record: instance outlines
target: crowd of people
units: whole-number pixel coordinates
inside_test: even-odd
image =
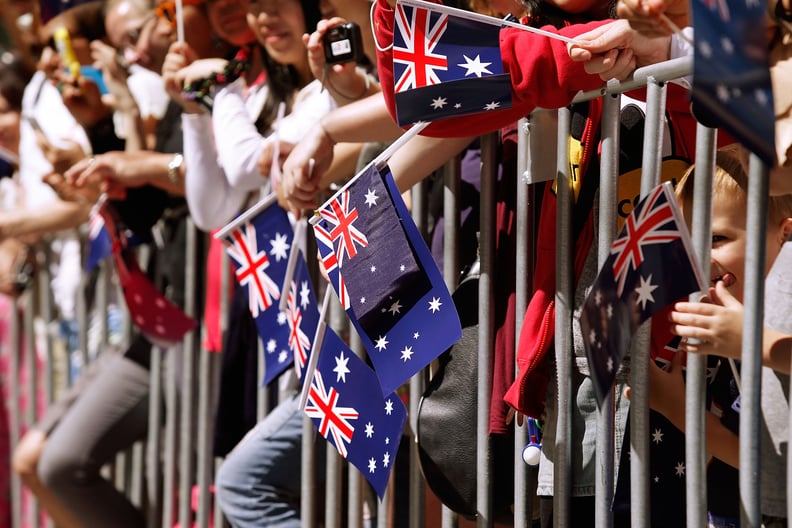
[[[83,251],[77,229],[87,223],[98,201],[107,199],[139,243],[150,248],[147,272],[159,289],[180,306],[193,285],[185,284],[187,219],[208,235],[200,238],[197,276],[206,277],[197,293],[206,347],[223,355],[214,427],[213,454],[224,459],[214,479],[218,502],[232,527],[300,527],[302,424],[297,376],[290,368],[277,380],[283,397],[262,421],[257,416],[259,334],[243,286],[234,285],[227,307],[219,302],[223,281],[219,242],[210,236],[270,191],[294,221],[316,208],[329,188],[348,180],[405,130],[396,124],[393,41],[397,15],[396,0],[182,0],[86,0],[52,10],[45,1],[0,0],[0,303],[5,314],[24,288],[17,269],[32,247],[46,246],[54,261],[51,291],[67,352],[78,352],[76,305],[83,294]],[[603,110],[601,100],[572,103],[575,94],[629,78],[637,68],[693,54],[691,10],[688,0],[471,0],[454,6],[539,27],[561,39],[507,25],[500,30],[500,55],[510,83],[511,107],[434,121],[395,152],[388,165],[408,205],[412,186],[427,179],[433,196],[442,192],[436,173],[449,159],[462,156],[458,261],[462,269],[477,260],[479,221],[480,135],[499,133],[495,252],[504,271],[496,275],[490,435],[509,437],[514,414],[539,420],[543,437],[536,490],[539,526],[552,527],[559,397],[552,351],[555,307],[556,197],[553,182],[534,184],[538,198],[532,293],[520,334],[516,335],[514,258],[517,121],[539,108],[570,108],[569,163],[575,198],[573,208],[574,297],[571,440],[571,502],[568,526],[593,526],[598,411],[578,316],[597,274],[599,160]],[[709,526],[739,526],[739,400],[744,286],[749,153],[724,130],[719,130],[714,172],[710,288],[700,302],[678,302],[652,321],[653,356],[670,359],[651,366],[650,427],[685,443],[684,357],[689,354],[708,354],[707,429]],[[146,513],[101,472],[108,460],[148,436],[153,342],[140,332],[123,346],[106,346],[91,363],[74,370],[74,379],[12,448],[12,469],[58,527],[146,527]],[[767,32],[776,121],[776,166],[770,167],[761,407],[761,509],[765,528],[787,526],[786,447],[789,437],[789,376],[792,358],[792,142],[792,102],[783,84],[792,77],[792,5],[789,0],[768,0]],[[693,178],[703,176],[694,165],[697,123],[690,106],[690,82],[669,83],[663,128],[662,179],[674,182],[680,206],[690,224]],[[623,93],[620,110],[619,199],[637,204],[644,151],[645,91]],[[628,449],[622,449],[630,406],[629,363],[616,373],[615,407],[616,487],[614,526],[630,526]],[[356,62],[330,62],[324,40],[330,30],[349,21],[361,27],[360,54]],[[669,508],[653,493],[650,526],[685,526],[685,508]],[[438,263],[443,258],[442,208],[432,208],[431,247]],[[681,338],[669,358],[666,336]],[[670,484],[684,500],[684,480]],[[229,324],[220,332],[221,309]]]

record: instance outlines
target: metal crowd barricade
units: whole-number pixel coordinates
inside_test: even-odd
[[[495,237],[496,134],[482,137],[478,399],[477,432],[477,527],[493,527],[493,492],[497,492],[497,482],[493,482],[489,424],[490,365],[494,343],[493,312],[493,273],[515,270],[516,280],[517,337],[530,296],[534,255],[535,182],[552,177],[557,187],[556,323],[555,346],[559,409],[556,440],[554,526],[571,527],[572,471],[571,431],[573,348],[572,335],[574,288],[572,273],[571,213],[572,193],[569,184],[567,145],[570,123],[569,109],[540,110],[519,124],[518,170],[512,181],[517,195],[516,226],[517,259],[514,264],[494,261]],[[226,523],[210,489],[220,461],[211,455],[211,435],[221,357],[201,348],[201,332],[194,332],[177,348],[152,352],[149,438],[118,458],[115,480],[137,504],[146,504],[148,526],[221,527]],[[389,489],[383,501],[370,503],[361,475],[328,447],[325,486],[320,489],[312,471],[317,461],[312,440],[316,433],[308,417],[303,424],[302,525],[312,527],[316,518],[326,528],[341,526],[343,517],[350,528],[369,526],[363,516],[375,516],[377,528],[395,526],[397,513],[410,528],[425,526],[428,493],[418,464],[416,443],[411,440],[408,489]],[[608,83],[603,89],[579,95],[576,102],[603,97],[597,262],[602,266],[614,237],[618,171],[620,94],[642,86],[648,87],[641,190],[642,195],[659,182],[666,83],[690,73],[692,60],[685,58],[639,69],[629,81]],[[740,482],[742,527],[761,526],[759,478],[759,400],[765,256],[762,236],[749,236],[747,246],[740,428]],[[37,290],[24,293],[10,312],[9,391],[11,402],[9,421],[11,447],[36,418],[38,354],[45,359],[44,396],[48,404],[58,392],[56,379],[68,379],[70,364],[56,369],[52,333],[44,332],[43,351],[35,349],[34,315],[51,329],[55,322],[49,295],[47,265],[40,265]],[[648,441],[648,351],[645,329],[634,341],[631,364],[632,404],[631,473],[632,527],[647,526],[650,520]],[[689,357],[686,392],[687,526],[706,526],[705,459],[704,358]],[[614,405],[612,394],[599,412],[597,436],[595,526],[602,528],[613,526],[611,507],[615,486]],[[444,277],[453,291],[460,271],[457,257],[459,162],[454,159],[445,166],[444,181],[445,221]],[[536,471],[522,462],[522,448],[528,440],[525,427],[515,427],[514,527],[533,526]],[[693,213],[693,241],[701,261],[708,269],[711,238],[711,180],[697,177]],[[748,196],[748,233],[765,232],[768,171],[755,156],[751,158]],[[199,237],[204,236],[191,223],[187,244],[187,312],[200,313],[195,293],[204,279],[197,271]],[[23,508],[23,492],[18,477],[11,476],[13,528],[38,526],[38,511],[33,503]],[[700,175],[713,173],[716,131],[699,125],[695,161]],[[422,372],[410,382],[409,428],[411,437],[426,376]],[[85,363],[91,359],[88,349],[88,307],[80,304],[80,350]],[[94,311],[106,314],[109,290],[115,287],[105,267]],[[425,230],[425,189],[420,184],[413,189],[415,222]],[[228,259],[224,257],[221,319],[228,310]],[[459,526],[458,515],[444,506],[440,514],[442,528]],[[344,313],[337,308],[331,318],[333,328],[344,329]],[[408,498],[409,512],[395,512],[397,495]],[[259,415],[264,417],[272,405],[262,389]],[[108,342],[107,322],[101,321],[100,342]],[[23,387],[16,375],[24,364],[28,374]],[[24,395],[28,406],[24,414],[19,404]],[[360,344],[352,337],[353,348],[360,354]],[[166,400],[165,415],[161,415],[161,398]]]

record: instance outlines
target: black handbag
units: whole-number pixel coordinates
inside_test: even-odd
[[[452,297],[459,314],[462,327],[462,338],[440,356],[438,369],[428,385],[419,403],[416,432],[420,466],[427,485],[443,504],[453,511],[471,520],[476,518],[476,476],[477,470],[476,449],[478,342],[478,304],[479,264],[477,260],[460,283]],[[512,519],[513,487],[513,434],[507,435],[491,435],[493,458],[493,480],[497,485],[493,508],[495,520]]]

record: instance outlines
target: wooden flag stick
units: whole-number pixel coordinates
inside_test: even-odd
[[[182,0],[175,0],[175,14],[176,18],[177,40],[179,42],[184,42],[185,38],[184,32],[183,11],[183,4]]]
[[[304,218],[296,221],[294,228],[293,238],[282,288],[279,306],[279,311],[286,311],[288,307],[288,296],[290,288],[294,275],[298,256],[300,252],[300,245],[304,236],[305,226],[306,222]]]
[[[214,234],[214,238],[221,240],[223,238],[230,232],[239,226],[250,220],[251,218],[277,201],[277,197],[274,193],[270,193],[255,204],[249,209],[244,212],[220,230]]]
[[[441,13],[476,21],[498,26],[506,26],[519,29],[571,44],[579,44],[578,40],[530,26],[477,13],[447,6],[428,2],[421,0],[398,0],[399,3],[413,7],[417,7]]]
[[[304,381],[300,397],[299,409],[304,410],[306,405],[313,377],[318,361],[319,355],[327,326],[326,317],[332,290],[331,286],[327,284],[323,300],[316,332],[313,341],[311,349],[311,355],[303,377]]]

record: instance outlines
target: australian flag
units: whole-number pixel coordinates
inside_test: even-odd
[[[124,297],[132,322],[148,340],[157,345],[166,348],[173,346],[181,341],[186,333],[195,328],[198,324],[196,320],[188,316],[176,305],[163,295],[140,268],[136,258],[130,247],[125,231],[121,227],[115,211],[109,203],[104,200],[98,208],[99,214],[103,217],[105,228],[110,238],[112,251]]]
[[[774,131],[775,119],[766,34],[766,4],[762,2],[728,2],[724,0],[692,0],[693,18],[695,30],[695,42],[693,84],[694,113],[699,120],[713,127],[722,127],[771,166],[776,162]]]
[[[669,183],[665,182],[652,190],[635,208],[626,221],[582,308],[581,321],[585,349],[599,401],[612,387],[617,370],[629,348],[632,335],[641,323],[666,306],[692,293],[706,288],[700,266],[691,248],[690,237]]]
[[[253,217],[218,233],[218,237],[226,244],[228,253],[236,267],[235,274],[237,280],[246,291],[250,310],[255,320],[258,332],[263,344],[265,359],[265,373],[264,384],[268,384],[291,365],[294,359],[297,372],[301,374],[309,353],[319,316],[304,260],[299,257],[293,279],[288,290],[287,311],[279,311],[279,300],[286,273],[289,251],[293,243],[293,230],[286,212],[276,204],[271,204]]]
[[[383,394],[392,392],[454,343],[461,338],[460,321],[449,292],[427,247],[404,204],[387,167],[381,172],[372,164],[321,207],[312,221],[323,265],[353,324],[359,333],[380,380]]]
[[[331,329],[327,329],[309,391],[305,411],[319,431],[334,447],[366,477],[382,499],[389,480],[406,420],[406,409],[399,397],[393,392],[383,397],[375,374]]]
[[[511,107],[511,88],[510,75],[504,72],[499,45],[500,20],[492,17],[489,23],[482,20],[489,17],[472,18],[469,12],[417,0],[400,0],[396,6],[393,51],[394,85],[397,121],[401,127],[418,121],[431,121],[448,117],[503,109]]]
[[[100,262],[109,257],[112,253],[112,242],[105,226],[104,219],[101,214],[91,214],[88,225],[88,253],[85,265],[85,270],[90,273],[98,266]]]

